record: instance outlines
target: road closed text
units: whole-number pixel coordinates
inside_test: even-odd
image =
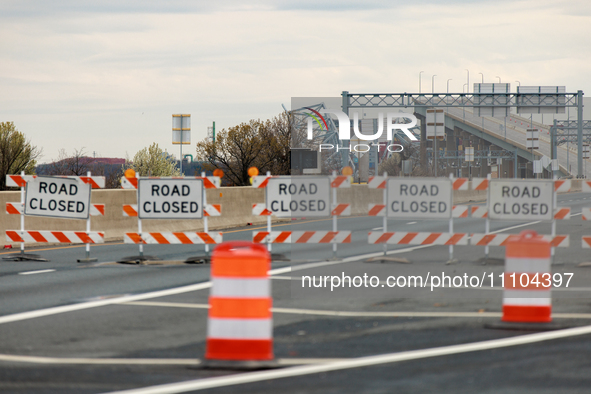
[[[447,219],[451,217],[451,211],[452,207],[451,200],[451,182],[447,179],[428,179],[422,180],[396,179],[392,178],[388,180],[388,208],[387,212],[389,217],[397,217],[434,219],[438,218],[443,219]]]
[[[91,186],[73,179],[58,178],[39,177],[27,183],[26,193],[25,210],[25,215],[71,218],[83,219],[89,216],[90,187]]]
[[[290,216],[294,217],[311,216],[326,216],[330,215],[329,193],[330,189],[329,181],[328,177],[322,178],[316,177],[294,178],[274,178],[270,179],[266,189],[266,201],[267,207],[275,216],[282,217]]]
[[[491,181],[490,188],[490,201],[489,216],[491,219],[512,220],[526,219],[539,220],[552,220],[553,186],[551,181],[547,182],[541,181],[534,182],[523,180],[519,181]]]
[[[203,181],[200,179],[164,179],[140,179],[138,183],[138,218],[143,219],[194,219],[203,217],[202,201],[203,199]]]

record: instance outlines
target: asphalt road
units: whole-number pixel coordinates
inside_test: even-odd
[[[75,260],[84,256],[84,247],[72,246],[49,247],[32,250],[50,261],[0,261],[0,393],[104,393],[135,389],[137,393],[203,392],[212,393],[426,393],[587,393],[591,384],[588,355],[591,345],[591,284],[591,254],[580,246],[581,235],[591,235],[591,227],[580,218],[581,207],[591,206],[590,194],[573,193],[558,195],[558,206],[571,206],[573,219],[557,222],[557,234],[570,234],[570,248],[557,248],[552,271],[559,275],[573,274],[569,287],[553,288],[553,319],[558,331],[541,331],[535,325],[524,331],[485,328],[499,322],[503,296],[498,276],[503,270],[504,248],[491,247],[488,263],[483,265],[484,247],[458,246],[454,249],[455,264],[445,265],[450,253],[447,246],[389,246],[389,256],[407,260],[411,264],[367,262],[369,257],[381,255],[382,245],[367,245],[367,232],[381,230],[382,218],[354,217],[339,219],[339,230],[354,230],[351,244],[338,245],[338,260],[332,260],[331,245],[273,245],[273,253],[286,255],[291,261],[273,261],[274,352],[279,368],[256,371],[233,369],[206,369],[200,364],[205,350],[209,285],[209,266],[205,264],[163,264],[135,265],[114,263],[121,258],[137,254],[137,246],[111,243],[90,248],[98,263],[78,264]],[[424,275],[428,273],[461,276],[493,275],[493,286],[457,289],[447,288],[392,289],[331,291],[326,288],[301,291],[302,276],[328,275],[377,276],[382,284],[389,275]],[[203,247],[147,245],[144,252],[169,262],[203,254]],[[388,220],[389,231],[448,231],[448,221]],[[491,222],[491,231],[516,233],[527,228],[549,235],[550,223]],[[275,230],[331,230],[331,219],[293,221],[274,225]],[[454,219],[455,232],[485,232],[483,219]],[[224,240],[250,239],[253,228],[226,230]]]

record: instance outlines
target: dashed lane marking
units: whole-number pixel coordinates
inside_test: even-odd
[[[46,273],[54,272],[57,270],[53,269],[45,269],[43,270],[29,271],[19,272],[18,275],[30,275]]]

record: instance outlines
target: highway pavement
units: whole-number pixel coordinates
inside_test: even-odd
[[[398,260],[370,261],[382,254],[382,246],[367,244],[367,232],[381,230],[382,218],[361,216],[339,218],[339,230],[353,230],[352,243],[339,245],[335,260],[330,244],[272,245],[272,251],[278,258],[272,264],[275,369],[245,370],[238,365],[228,368],[203,368],[209,288],[209,264],[181,264],[182,259],[203,254],[203,246],[171,245],[145,245],[145,253],[163,259],[149,264],[121,264],[116,261],[138,254],[138,246],[113,243],[91,246],[91,255],[99,260],[95,263],[76,263],[84,254],[84,246],[51,246],[26,250],[44,257],[49,261],[0,261],[0,393],[194,393],[432,393],[588,393],[591,389],[589,354],[591,347],[591,252],[581,248],[581,235],[591,235],[591,225],[581,219],[581,208],[591,206],[591,195],[583,193],[559,194],[558,206],[572,208],[572,219],[557,222],[557,234],[571,235],[569,248],[556,248],[552,272],[563,278],[572,273],[571,283],[553,289],[553,327],[534,325],[521,330],[494,328],[500,320],[503,294],[499,276],[503,271],[504,248],[491,246],[488,260],[484,260],[484,247],[456,246],[453,251],[456,262],[449,264],[448,246],[388,245],[388,256]],[[389,276],[427,275],[474,276],[487,278],[486,286],[431,289],[432,279],[423,288],[381,288]],[[376,276],[381,284],[376,288],[331,289],[327,288],[302,289],[302,276],[344,276]],[[448,231],[448,221],[390,219],[387,226],[390,231]],[[527,229],[550,235],[551,224],[536,222],[490,222],[490,231],[514,233]],[[331,230],[332,219],[302,219],[273,224],[273,230]],[[484,232],[484,219],[454,219],[455,232]],[[224,230],[224,240],[248,240],[260,226]],[[0,257],[15,253],[7,250]]]

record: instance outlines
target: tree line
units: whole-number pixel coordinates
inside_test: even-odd
[[[263,174],[268,171],[275,175],[290,175],[290,141],[292,134],[292,118],[287,112],[265,121],[253,120],[218,132],[215,140],[203,140],[196,144],[196,162],[183,164],[184,174],[199,175],[203,172],[211,173],[215,169],[224,170],[224,184],[234,186],[245,186],[250,184],[249,168],[255,166]],[[90,172],[94,175],[105,176],[107,188],[120,188],[120,179],[127,168],[134,169],[139,176],[180,176],[179,163],[173,156],[167,153],[155,143],[138,151],[131,160],[128,156],[123,164],[110,163],[88,156],[83,148],[74,150],[71,154],[62,148],[56,159],[46,164],[37,164],[43,150],[31,143],[22,132],[18,131],[13,122],[0,122],[0,190],[6,190],[6,174],[16,174],[58,176],[82,176]]]

